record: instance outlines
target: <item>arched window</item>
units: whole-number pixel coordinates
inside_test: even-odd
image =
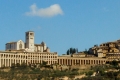
[[[22,49],[22,44],[20,42],[19,47],[19,49]]]

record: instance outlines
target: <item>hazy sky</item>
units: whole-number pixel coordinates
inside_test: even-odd
[[[40,43],[43,41],[45,42],[52,52],[58,52],[58,54],[63,54],[71,47],[76,48],[80,51],[84,51],[82,50],[88,49],[94,45],[109,41],[113,41],[119,39],[120,39],[120,0],[0,0],[0,37],[1,35],[0,42],[0,50],[4,50],[5,48],[5,44],[8,42],[21,40],[25,41],[25,32],[31,30],[35,32],[35,43]]]

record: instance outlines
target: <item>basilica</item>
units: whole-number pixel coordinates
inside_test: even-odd
[[[91,65],[101,65],[106,64],[107,61],[111,61],[115,60],[119,61],[120,55],[120,48],[119,46],[120,40],[118,40],[114,42],[109,42],[102,44],[99,46],[95,46],[89,49],[89,53],[81,52],[75,53],[71,55],[60,55],[59,57],[57,52],[50,52],[50,50],[47,46],[45,42],[41,42],[40,44],[35,44],[34,39],[35,41],[35,35],[34,31],[28,31],[26,32],[25,33],[25,42],[21,40],[19,40],[15,42],[9,42],[5,44],[5,51],[0,51],[0,67],[11,67],[12,64],[17,64],[17,63],[21,64],[24,63],[28,65],[31,64],[42,64],[44,60],[46,63],[47,61],[47,65],[51,65],[56,64],[63,66],[69,66]]]
[[[41,44],[35,44],[34,41],[34,32],[32,31],[28,31],[27,33],[26,31],[25,38],[25,43],[21,40],[20,40],[16,42],[10,42],[6,43],[6,51],[17,51],[30,52],[50,52],[50,50],[43,41],[42,43],[41,41]]]

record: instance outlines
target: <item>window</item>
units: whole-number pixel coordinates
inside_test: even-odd
[[[30,33],[30,35],[33,35],[33,33]]]
[[[19,47],[19,49],[22,49],[22,44],[20,42]]]
[[[114,52],[114,50],[111,51]]]

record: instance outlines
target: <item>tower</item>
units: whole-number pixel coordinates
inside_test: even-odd
[[[26,41],[25,39],[26,43],[26,48],[30,49],[29,50],[29,51],[34,52],[34,32],[33,31],[29,31],[27,32],[26,33],[25,37]]]
[[[43,47],[43,51],[45,51],[47,48],[45,43],[43,42],[41,43]]]

